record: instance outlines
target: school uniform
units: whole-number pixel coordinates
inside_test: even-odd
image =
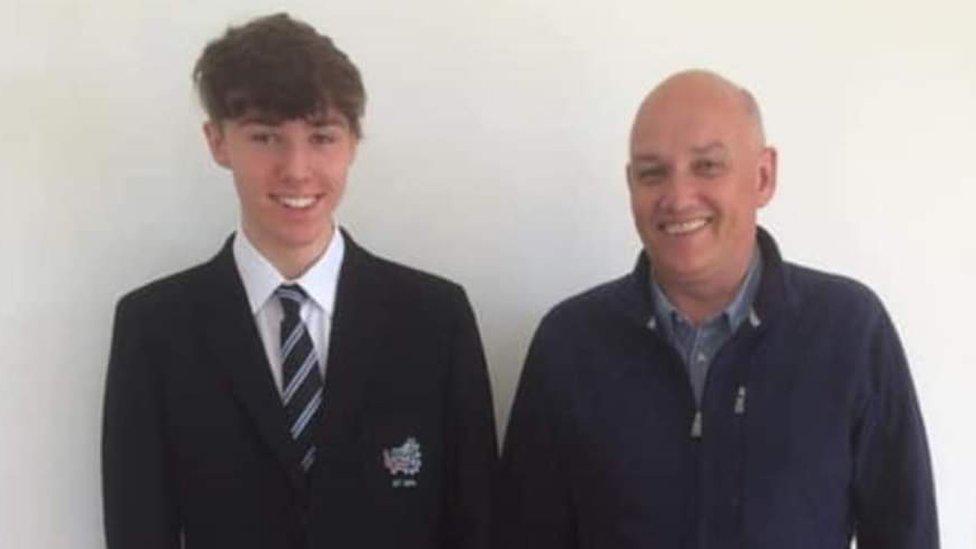
[[[318,323],[308,322],[323,377],[321,405],[309,421],[315,458],[291,435],[282,398],[284,390],[271,346],[275,312],[267,314],[249,298],[231,236],[216,257],[202,265],[152,283],[123,297],[118,304],[106,388],[102,449],[106,538],[109,548],[322,548],[326,547],[483,548],[488,546],[492,473],[496,457],[496,442],[487,370],[473,312],[463,290],[452,282],[375,257],[338,230],[343,247],[331,304],[328,287],[304,290],[321,310]]]

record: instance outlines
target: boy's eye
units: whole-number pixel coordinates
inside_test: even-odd
[[[311,139],[313,143],[318,144],[328,144],[332,143],[336,141],[336,137],[332,133],[328,132],[318,132],[313,134]]]
[[[258,132],[250,135],[249,139],[253,142],[260,144],[267,144],[272,142],[275,138],[274,134],[269,132]]]

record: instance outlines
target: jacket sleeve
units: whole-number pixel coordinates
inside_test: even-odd
[[[923,423],[904,352],[890,319],[882,309],[871,337],[869,352],[870,367],[868,396],[863,415],[856,427],[855,444],[855,476],[854,497],[857,546],[861,549],[933,549],[939,547],[937,518],[930,459]]]
[[[449,393],[448,398],[446,462],[446,506],[447,528],[444,547],[451,549],[486,549],[490,546],[492,488],[497,462],[497,439],[489,380],[481,341],[472,309],[463,291],[458,287],[453,304],[455,322],[451,339]]]
[[[179,531],[175,492],[178,488],[171,472],[164,436],[160,383],[151,366],[141,333],[144,326],[127,300],[123,299],[117,308],[105,392],[102,440],[103,509],[106,540],[108,549],[176,549],[179,545]]]
[[[549,346],[544,340],[545,320],[532,341],[520,379],[508,424],[502,456],[497,503],[497,549],[568,549],[576,547],[576,526],[570,491],[572,480],[567,472],[564,456],[567,449],[558,442],[557,428],[559,409],[554,406],[548,393],[551,380],[547,379]]]

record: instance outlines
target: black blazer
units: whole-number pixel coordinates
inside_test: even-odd
[[[486,368],[475,319],[463,290],[457,284],[377,258],[359,247],[346,235],[347,245],[339,279],[328,353],[323,411],[319,416],[317,459],[306,477],[299,468],[300,450],[288,434],[284,413],[232,254],[231,238],[210,262],[139,288],[118,303],[106,388],[102,445],[105,530],[109,549],[123,549],[186,548],[483,548],[489,545],[490,482],[496,459],[496,437]]]

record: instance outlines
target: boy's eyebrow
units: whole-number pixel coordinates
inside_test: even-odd
[[[253,113],[251,114],[245,114],[238,119],[238,124],[242,125],[251,124],[255,124],[273,126],[277,125],[283,120],[266,114],[258,113]]]
[[[344,119],[340,116],[335,114],[329,114],[327,115],[313,115],[305,118],[307,123],[315,127],[336,126],[344,126],[346,123]]]
[[[265,113],[251,113],[243,115],[236,120],[239,125],[247,125],[252,124],[257,125],[276,126],[286,121],[283,117],[275,116]],[[302,117],[308,124],[318,128],[329,126],[346,126],[345,120],[340,115],[331,114],[329,115],[313,115]]]

